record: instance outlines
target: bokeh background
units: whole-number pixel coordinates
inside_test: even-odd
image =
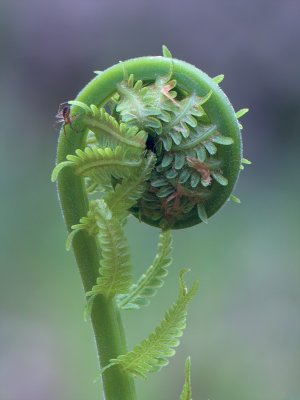
[[[299,223],[300,29],[300,3],[296,0],[174,0],[170,1],[152,0],[51,0],[1,0],[0,8],[1,74],[0,78],[1,190],[0,367],[0,400],[66,400],[99,399],[99,383],[93,383],[99,374],[90,324],[83,321],[84,296],[73,256],[65,251],[66,232],[58,205],[55,185],[50,183],[50,173],[54,165],[58,132],[52,126],[59,103],[71,99],[92,78],[94,70],[104,69],[117,62],[135,56],[160,54],[162,44],[166,44],[175,56],[198,66],[210,75],[226,74],[222,87],[237,110],[246,106],[252,111],[243,118],[245,155],[255,163],[243,172],[235,194],[242,199],[242,205],[229,204],[210,220],[208,226],[200,225],[174,234],[174,261],[165,287],[157,296],[149,308],[124,315],[130,348],[153,329],[177,294],[177,272],[182,267],[192,268],[187,280],[201,279],[200,290],[190,309],[188,326],[177,354],[163,371],[137,383],[139,399],[177,400],[181,391],[185,356],[192,354],[192,381],[195,400],[298,400],[300,396],[300,317]],[[150,263],[155,252],[158,234],[156,229],[140,224],[132,217],[126,230],[132,247],[135,277]]]

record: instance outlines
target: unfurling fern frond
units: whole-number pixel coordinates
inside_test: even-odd
[[[124,218],[130,213],[129,209],[141,198],[145,191],[147,186],[147,182],[150,177],[151,173],[156,161],[155,155],[150,151],[148,155],[142,162],[141,167],[132,172],[130,176],[124,179],[121,183],[117,184],[113,191],[108,192],[104,199],[112,212],[114,217],[120,221]]]
[[[140,345],[135,346],[133,350],[124,355],[120,355],[117,359],[111,359],[110,362],[102,371],[103,372],[114,365],[119,365],[122,370],[135,376],[145,377],[150,372],[154,372],[159,370],[164,366],[168,364],[168,358],[175,354],[174,347],[179,346],[179,339],[182,335],[186,325],[187,307],[192,298],[196,292],[198,284],[194,283],[191,289],[188,291],[183,280],[183,275],[187,270],[180,271],[179,286],[179,294],[177,300],[166,313],[164,318],[154,331],[148,338],[142,341]]]
[[[103,200],[96,200],[91,202],[91,207],[96,220],[99,231],[97,236],[101,250],[102,257],[100,263],[99,276],[96,283],[87,295],[91,299],[98,294],[102,294],[109,298],[113,297],[117,294],[125,293],[128,291],[131,281],[131,265],[129,252],[126,239],[120,223],[117,219],[113,218],[111,211]]]
[[[106,112],[104,108],[99,108],[92,104],[90,107],[84,103],[77,101],[69,101],[69,104],[75,105],[81,108],[85,112],[77,117],[89,128],[94,133],[98,141],[98,144],[102,147],[114,147],[119,146],[124,147],[128,150],[140,152],[144,150],[147,137],[146,132],[139,130],[136,126],[132,127],[128,127],[123,123],[119,124],[117,120],[111,115]]]
[[[192,396],[191,379],[190,374],[191,360],[189,356],[186,360],[185,365],[185,381],[183,387],[182,394],[181,392],[180,400],[192,400]]]
[[[123,178],[129,176],[133,169],[138,167],[142,164],[142,159],[128,156],[127,151],[118,145],[115,149],[107,148],[87,147],[83,150],[78,149],[75,151],[76,155],[67,155],[67,160],[60,163],[54,168],[51,179],[55,181],[60,171],[66,167],[72,167],[75,174],[84,177],[90,177],[93,181],[102,185],[110,183],[112,177],[119,178]]]
[[[158,288],[162,287],[164,283],[164,279],[168,273],[167,268],[171,263],[171,257],[170,255],[172,247],[172,238],[171,231],[161,231],[157,254],[152,265],[148,269],[145,274],[143,274],[136,284],[133,284],[130,288],[128,294],[118,296],[118,304],[120,308],[127,309],[136,309],[149,304],[150,300],[149,298],[155,295]]]

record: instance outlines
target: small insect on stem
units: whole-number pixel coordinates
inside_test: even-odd
[[[59,123],[63,123],[63,127],[65,135],[66,135],[65,127],[66,125],[70,125],[70,127],[76,131],[72,126],[72,123],[75,117],[71,117],[70,112],[70,106],[66,102],[60,104],[58,111],[56,115],[56,122]]]

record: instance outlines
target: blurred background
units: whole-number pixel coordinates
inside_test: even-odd
[[[300,3],[296,0],[226,0],[146,1],[136,0],[49,0],[1,0],[0,8],[1,74],[0,78],[1,164],[1,199],[0,356],[0,400],[65,400],[100,399],[99,383],[93,383],[99,372],[90,324],[83,321],[84,296],[73,255],[65,251],[66,232],[58,204],[55,185],[50,183],[50,174],[54,165],[58,130],[52,127],[59,103],[74,98],[79,90],[93,77],[93,71],[105,69],[120,60],[143,55],[160,55],[162,43],[167,45],[175,57],[194,64],[212,76],[224,73],[225,79],[221,86],[236,109],[249,106],[251,112],[243,118],[245,156],[254,162],[242,173],[235,194],[242,199],[242,205],[228,204],[207,224],[174,233],[174,261],[164,290],[159,293],[147,309],[124,315],[130,348],[148,334],[158,322],[177,294],[177,272],[182,267],[192,268],[187,280],[201,279],[200,290],[190,309],[188,326],[176,355],[162,372],[137,383],[139,399],[178,400],[184,377],[184,361],[187,355],[192,354],[192,381],[195,400],[300,400],[300,288],[299,202],[300,50]],[[134,273],[136,277],[147,267],[155,254],[158,230],[140,224],[133,217],[126,228],[133,251]]]

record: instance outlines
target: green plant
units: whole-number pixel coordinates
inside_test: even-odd
[[[136,398],[133,380],[136,376],[144,377],[166,365],[179,341],[186,323],[187,307],[197,289],[197,282],[188,290],[183,280],[184,270],[179,273],[179,293],[176,301],[166,313],[164,318],[148,338],[128,352],[120,315],[120,309],[136,309],[149,304],[151,298],[163,284],[171,261],[172,229],[179,229],[205,222],[229,199],[239,202],[232,192],[243,162],[250,163],[241,156],[240,118],[248,109],[235,113],[227,98],[219,87],[223,75],[212,79],[190,64],[172,58],[168,49],[163,47],[163,57],[146,57],[128,60],[101,72],[80,92],[76,100],[69,102],[62,114],[64,122],[58,143],[57,164],[53,171],[52,180],[57,180],[59,197],[69,234],[66,248],[73,247],[87,298],[87,312],[92,321],[99,355],[104,392],[107,400],[132,400]],[[123,228],[127,217],[130,213],[145,222],[161,229],[157,254],[152,264],[136,283],[132,284],[130,254]],[[181,400],[191,399],[190,376],[190,359],[186,361],[186,377]]]

